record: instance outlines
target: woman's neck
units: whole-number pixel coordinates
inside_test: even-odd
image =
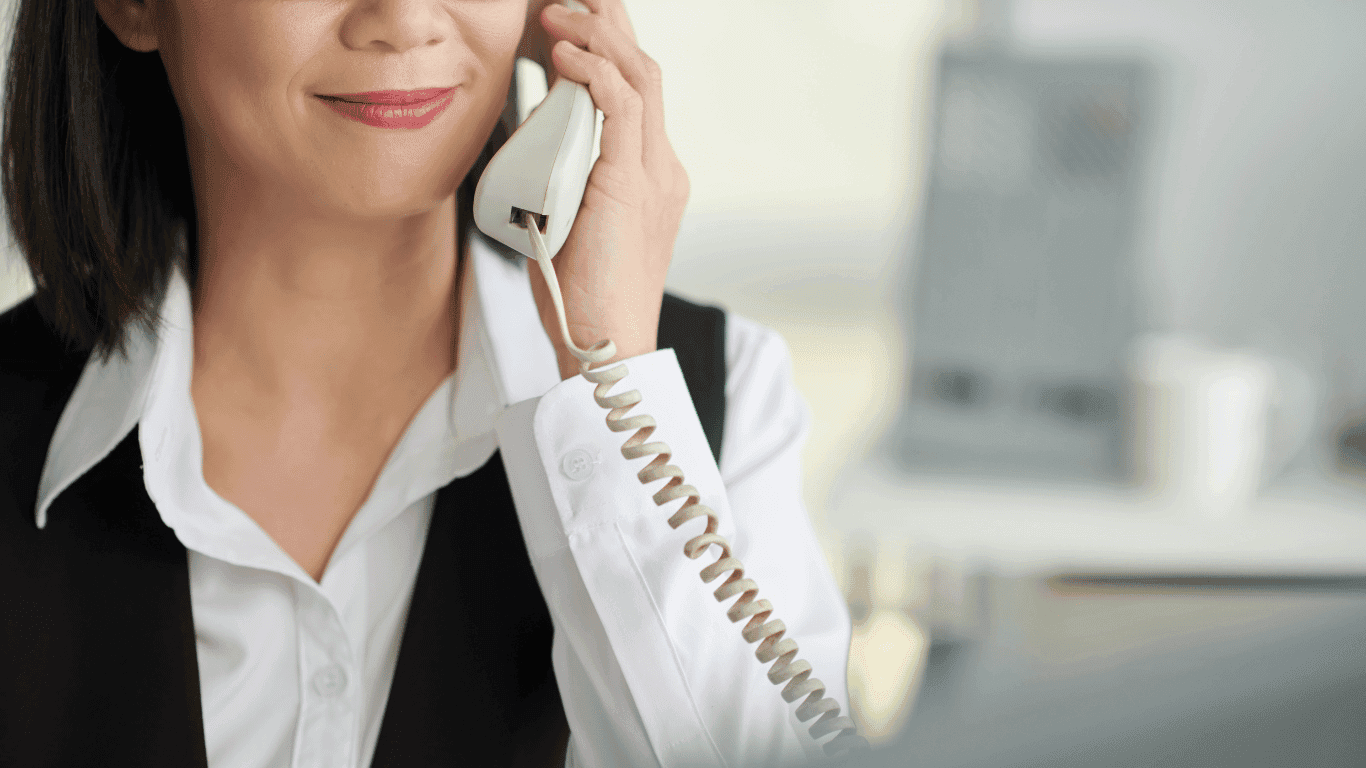
[[[201,221],[194,314],[196,371],[245,377],[260,396],[334,404],[341,409],[389,388],[382,385],[396,381],[427,381],[433,386],[453,370],[457,263],[455,198],[451,197],[434,210],[394,220],[345,222],[262,216],[219,216],[218,220]]]
[[[454,366],[458,329],[456,209],[453,196],[431,211],[395,219],[358,222],[324,221],[279,210],[210,208],[216,216],[200,223],[199,266],[194,295],[194,358],[192,393],[203,439],[203,475],[210,487],[250,515],[312,578],[320,580],[336,543],[365,499],[406,426]]]

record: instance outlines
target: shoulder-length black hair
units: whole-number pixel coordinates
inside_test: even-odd
[[[20,0],[5,84],[0,180],[11,230],[33,276],[35,306],[72,348],[106,354],[122,348],[125,331],[134,322],[150,327],[175,259],[183,257],[191,281],[196,276],[196,216],[182,124],[159,54],[128,50],[104,24],[91,0]],[[460,231],[457,238],[462,252],[472,217],[472,195],[480,173],[516,124],[515,78],[503,116],[456,194]]]

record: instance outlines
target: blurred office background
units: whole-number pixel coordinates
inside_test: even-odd
[[[1366,204],[1366,4],[1349,0],[815,0],[781,3],[770,0],[628,1],[641,44],[664,68],[667,126],[694,189],[669,280],[674,291],[751,316],[783,332],[814,420],[806,449],[806,495],[812,519],[856,622],[849,677],[856,716],[887,766],[1366,766],[1366,480]],[[0,307],[30,289],[12,253],[0,273]]]
[[[1366,258],[1366,45],[1366,5],[1332,0],[1139,0],[942,0],[916,3],[802,3],[632,4],[641,38],[666,71],[669,127],[695,185],[670,281],[675,289],[756,317],[784,332],[815,421],[806,454],[806,500],[857,624],[849,674],[856,715],[887,766],[1366,766],[1366,496],[1360,478],[1366,398]]]

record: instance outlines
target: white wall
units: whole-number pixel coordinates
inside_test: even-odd
[[[672,139],[693,180],[693,193],[676,252],[670,283],[684,293],[719,298],[732,307],[767,319],[799,313],[809,317],[813,301],[820,312],[866,316],[894,265],[922,172],[929,65],[940,37],[966,25],[972,5],[964,0],[821,2],[706,0],[688,5],[686,16],[667,0],[637,0],[629,5],[643,47],[660,61],[665,73],[666,117]]]

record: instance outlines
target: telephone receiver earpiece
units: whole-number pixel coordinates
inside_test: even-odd
[[[561,76],[548,94],[490,160],[477,185],[473,205],[475,225],[487,235],[533,260],[538,257],[525,223],[525,213],[533,213],[547,250],[552,258],[565,243],[581,203],[590,171],[596,124],[596,109],[585,86]],[[566,5],[577,10],[588,10],[578,0],[566,0]]]

